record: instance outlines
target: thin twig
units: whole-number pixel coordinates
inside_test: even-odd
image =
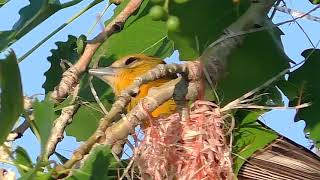
[[[26,130],[30,127],[28,119],[31,119],[28,113],[24,113],[26,117],[27,116],[29,116],[24,118],[27,120],[25,120],[16,128],[8,135],[6,141],[15,141],[17,139],[21,138]],[[24,99],[24,110],[25,112],[29,112],[32,108],[33,103],[34,101],[33,97],[29,97],[25,96]]]
[[[313,49],[307,57],[302,61],[289,68],[287,68],[282,71],[258,87],[245,94],[237,99],[229,103],[222,108],[221,107],[221,111],[227,111],[234,108],[235,107],[240,104],[247,98],[251,96],[264,88],[268,86],[274,82],[287,73],[291,71],[290,70],[295,68],[302,64],[309,59],[309,58],[314,51],[315,53],[315,49]]]
[[[308,34],[307,33],[304,29],[297,20],[296,22],[295,20],[296,25],[297,24],[300,29],[304,34],[312,46],[314,49],[315,47],[315,46],[312,41]],[[289,14],[292,18],[293,20],[295,17],[299,17],[297,16],[293,16],[297,14],[295,14],[289,13]],[[284,3],[284,7],[287,8],[286,5],[287,7],[286,3]],[[302,13],[298,15],[302,16],[304,14]],[[309,16],[309,14],[305,16],[305,17]]]
[[[108,24],[102,32],[97,35],[94,39],[88,42],[84,50],[84,52],[77,62],[75,63],[74,67],[69,68],[66,72],[63,73],[63,77],[60,82],[55,88],[52,94],[51,93],[51,98],[56,101],[60,101],[72,91],[73,87],[75,87],[78,82],[78,80],[82,73],[84,73],[87,67],[91,61],[93,56],[96,51],[106,39],[106,38],[111,36],[111,35],[120,31],[125,22],[128,18],[132,14],[137,10],[142,2],[142,0],[131,0],[123,10],[117,15],[115,19]]]
[[[273,5],[277,0],[262,0],[251,4],[247,11],[235,22],[225,29],[225,35],[221,36],[218,40],[212,43],[208,46],[200,57],[200,60],[203,65],[203,71],[206,78],[212,87],[218,82],[224,74],[227,59],[233,52],[236,49],[241,45],[245,35],[250,33],[257,32],[263,30],[267,28],[271,28],[273,27],[254,28],[255,24],[259,23],[264,22],[267,14]]]
[[[91,92],[94,98],[98,104],[99,106],[102,110],[105,115],[109,113],[108,112],[101,101],[100,100],[97,94],[97,92],[96,92],[94,87],[92,83],[92,78],[94,77],[90,76],[89,79],[89,84]]]
[[[303,18],[313,21],[320,23],[320,17],[310,15],[310,13],[301,12],[293,9],[291,9],[287,7],[279,6],[275,6],[274,8],[279,11],[290,15],[293,17],[299,17],[303,16]],[[318,8],[320,7],[319,5],[314,8]]]
[[[276,8],[274,8],[271,14],[270,19],[272,20],[275,15],[277,11]],[[279,4],[284,0],[277,0],[277,1],[274,6],[275,7],[279,6]]]
[[[276,110],[280,110],[295,109],[299,109],[308,107],[312,104],[310,103],[305,103],[295,106],[290,107],[274,106],[276,107],[270,106],[263,106],[247,104],[240,104],[238,105],[233,107],[233,109],[259,109]]]

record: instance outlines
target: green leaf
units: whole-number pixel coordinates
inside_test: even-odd
[[[71,106],[74,102],[74,97],[72,96],[68,96],[67,98],[54,108],[54,111],[58,111],[61,110],[66,107]]]
[[[0,32],[0,51],[6,48],[11,44],[17,40],[18,40],[23,36],[34,28],[52,15],[61,9],[65,8],[66,6],[61,5],[59,1],[57,0],[54,1],[50,0],[29,0],[30,4],[23,8],[19,11],[20,17],[20,18],[14,25],[11,31],[6,31],[6,33]],[[72,5],[79,3],[83,0],[76,1]],[[10,32],[9,34],[7,33]]]
[[[1,100],[0,109],[0,125],[1,129],[0,132],[0,146],[4,142],[20,115],[23,111],[23,95],[21,82],[20,73],[16,56],[15,56],[14,52],[10,51],[8,55],[5,59],[0,59],[0,102]]]
[[[237,19],[248,7],[250,1],[246,0],[241,0],[239,4],[229,0],[225,1],[217,0],[192,0],[194,1],[189,1],[183,4],[170,3],[169,8],[170,15],[173,15],[179,17],[181,26],[180,27],[180,31],[176,32],[169,32],[169,38],[174,41],[175,49],[179,50],[181,60],[193,60],[201,55],[207,46],[215,40],[222,35],[224,29]]]
[[[85,48],[87,39],[85,35],[80,35],[79,38],[78,37],[76,44],[77,42],[77,53],[80,55],[83,53]]]
[[[173,52],[173,42],[168,39],[164,22],[154,21],[148,16],[149,8],[153,5],[147,0],[145,0],[139,8],[137,12],[127,20],[122,31],[119,33],[113,35],[104,43],[100,47],[95,54],[92,61],[91,66],[98,61],[100,62],[100,66],[102,65],[106,66],[121,57],[130,54],[134,54],[141,53],[162,58],[170,56]],[[67,129],[67,133],[76,137],[78,141],[87,139],[94,131],[97,126],[99,119],[104,115],[100,112],[89,107],[81,107],[75,116],[72,124]],[[108,106],[112,103],[114,98],[110,87],[100,80],[94,78],[92,82],[98,94],[101,101]],[[90,90],[89,85],[88,76],[85,74],[80,83],[81,88],[79,95],[82,100],[91,102],[95,101]],[[126,5],[130,1],[126,0],[115,9],[115,15],[107,23],[111,21]],[[80,134],[79,129],[83,129]]]
[[[298,97],[297,94],[297,87],[292,83],[286,80],[279,80],[281,81],[277,82],[277,86],[285,95],[289,100],[292,100]]]
[[[107,103],[112,103],[114,99],[114,95],[112,90],[109,85],[108,85],[100,79],[94,78],[92,81],[93,86],[95,89],[95,90],[99,96],[100,101]],[[80,82],[80,87],[79,98],[80,96],[82,100],[86,102],[96,102],[93,95],[92,94],[89,83],[89,75],[87,74],[85,74],[82,78]]]
[[[289,66],[289,58],[284,54],[280,37],[281,33],[279,29],[276,28],[251,34],[247,34],[242,46],[233,51],[232,55],[228,59],[225,78],[219,82],[217,91],[221,101],[222,105],[226,104],[259,86]],[[170,4],[170,14],[179,17],[181,24],[179,32],[169,33],[169,38],[174,41],[174,45],[175,49],[179,50],[180,59],[185,60],[193,60],[200,56],[207,46],[219,38],[222,34],[226,27],[239,18],[239,16],[250,6],[250,1],[246,0],[242,1],[238,4],[231,1],[207,0],[199,0],[197,1],[189,1],[183,4]],[[278,102],[271,102],[271,104],[281,103],[282,99],[279,95],[279,91],[275,89],[268,95]],[[273,25],[266,19],[264,24],[260,25],[269,26]],[[207,93],[205,95],[211,95]],[[266,102],[270,102],[268,99]]]
[[[15,42],[14,38],[15,30],[9,30],[7,31],[0,31],[0,52],[4,49],[11,45],[11,44]]]
[[[39,171],[35,171],[35,169],[31,171],[30,171],[19,178],[18,180],[53,180],[52,176],[51,178],[51,173],[44,173]]]
[[[24,169],[23,169],[19,166],[17,165],[22,165],[27,167],[31,169],[33,168],[33,165],[31,160],[28,154],[25,149],[21,148],[23,147],[18,146],[14,152],[15,156],[14,160],[13,158],[14,163],[18,166],[16,166],[20,174],[21,175],[22,175],[28,172]]]
[[[89,77],[86,73],[80,82],[80,91],[78,96],[81,101],[84,101],[82,106],[81,106],[73,117],[73,122],[68,126],[66,130],[67,134],[75,137],[79,141],[83,141],[87,139],[96,129],[99,123],[100,118],[103,116],[103,112],[97,104],[94,98],[90,89],[89,82]],[[92,80],[93,87],[94,85],[95,90],[99,96],[100,101],[101,101],[106,109],[110,109],[112,104],[114,100],[114,95],[111,88],[104,82],[96,78]],[[64,102],[61,103],[64,104]]]
[[[95,103],[88,103],[90,104],[83,105],[79,108],[76,114],[74,115],[72,123],[66,128],[66,131],[67,135],[76,137],[77,141],[83,141],[89,138],[95,131],[98,126],[100,118],[102,118],[104,114],[101,111],[99,106]]]
[[[123,56],[130,54],[136,54],[141,53],[152,56],[163,58],[170,56],[173,52],[173,42],[168,39],[164,21],[153,21],[148,14],[149,10],[152,5],[148,0],[142,2],[142,4],[138,11],[135,15],[130,17],[126,22],[123,29],[120,33],[115,34],[110,37],[107,42],[103,43],[99,49],[98,49],[93,58],[93,63],[101,59],[103,65],[109,64],[115,60]],[[124,8],[128,1],[126,0],[119,5],[115,10],[115,15]]]
[[[46,143],[47,143],[50,133],[52,128],[53,122],[56,118],[57,117],[54,111],[54,102],[53,102],[47,97],[44,101],[40,102],[37,100],[35,101],[33,105],[34,111],[34,122],[36,126],[37,130],[38,133],[39,131],[41,146],[41,150],[44,151]]]
[[[45,89],[46,93],[53,90],[59,83],[62,77],[63,72],[69,68],[69,64],[68,66],[65,62],[68,62],[68,63],[73,64],[78,60],[80,56],[77,51],[78,49],[77,42],[78,44],[78,39],[74,36],[69,35],[67,42],[59,42],[54,43],[57,45],[57,49],[51,50],[52,55],[46,59],[52,64],[49,69],[45,72],[46,80],[42,87]],[[95,100],[91,92],[89,84],[89,76],[85,73],[80,82],[80,90],[79,95],[81,100],[87,101],[91,102]],[[106,99],[114,99],[111,96],[111,88],[101,81],[93,78],[92,82],[99,96],[102,101]],[[59,104],[55,109],[56,110],[60,109],[66,106],[71,105],[69,103],[72,98],[68,98],[68,99]],[[61,63],[61,59],[62,60],[66,61]]]
[[[320,0],[308,0],[313,4],[319,4],[320,2]]]
[[[302,103],[311,103],[313,104],[309,107],[298,110],[294,121],[304,120],[306,123],[305,132],[308,133],[308,137],[314,141],[317,147],[320,147],[320,98],[319,94],[320,90],[320,85],[319,81],[320,73],[319,68],[320,70],[320,49],[308,49],[303,52],[301,56],[304,56],[306,60],[304,64],[301,67],[289,74],[288,82],[290,83],[286,88],[285,94],[287,95],[288,90],[288,86],[292,88],[293,85],[295,88],[295,96],[291,95],[291,100],[289,104],[293,107]]]
[[[45,72],[46,80],[43,85],[42,87],[45,89],[45,93],[48,93],[49,91],[53,91],[54,87],[57,86],[61,79],[63,73],[69,66],[64,63],[60,62],[62,61],[60,60],[67,60],[65,61],[72,63],[70,64],[74,64],[77,59],[78,61],[79,55],[77,52],[77,38],[74,36],[69,35],[67,41],[65,42],[56,42],[57,48],[50,51],[52,54],[51,56],[47,58],[51,65],[49,69]],[[65,65],[65,69],[62,69],[61,65],[60,64],[62,63],[64,67]]]
[[[244,41],[242,46],[235,50],[233,54],[229,57],[226,72],[226,77],[221,80],[218,85],[218,93],[221,98],[222,104],[225,104],[240,97],[246,93],[263,84],[268,80],[272,78],[285,69],[289,67],[289,59],[283,51],[280,39],[280,33],[275,28],[274,31],[264,31],[252,34],[248,34]],[[274,88],[273,93],[269,94],[270,97],[278,97],[278,102],[282,101],[278,90]]]
[[[233,164],[234,173],[237,174],[241,167],[245,162],[245,160],[249,158],[254,152],[263,148],[278,137],[276,133],[271,130],[264,127],[259,123],[257,121],[258,117],[264,112],[249,112],[251,113],[246,113],[245,117],[239,122],[239,124],[234,133],[233,148],[232,150],[234,155]]]
[[[1,7],[6,4],[6,3],[10,1],[11,0],[0,0],[0,7]]]
[[[110,64],[120,57],[130,54],[134,54],[141,53],[162,58],[170,56],[173,52],[173,42],[167,38],[167,33],[165,27],[165,23],[160,21],[153,21],[148,15],[149,9],[153,4],[148,0],[144,0],[140,7],[138,11],[127,20],[121,32],[113,35],[104,43],[100,47],[95,54],[92,61],[91,66],[98,61],[100,62],[100,66],[105,66]],[[111,88],[101,81],[94,78],[93,81],[95,88],[104,88],[97,91],[100,91],[99,96],[105,96],[108,101],[112,100],[111,92]],[[80,96],[89,101],[94,101],[93,96],[91,95],[87,79],[87,77],[84,77],[81,82],[81,89]],[[110,22],[114,17],[120,13],[130,0],[125,0],[116,8],[114,12],[114,16],[109,20],[106,23]],[[83,87],[88,87],[84,91]]]
[[[116,160],[114,158],[111,152],[111,150],[109,146],[102,145],[98,145],[90,154],[86,161],[85,162],[82,168],[73,170],[72,176],[71,176],[65,179],[70,180],[86,179],[95,180],[108,180],[117,179],[118,175],[117,172],[118,164]]]
[[[74,36],[68,36],[68,40],[65,42],[56,42],[57,49],[51,50],[52,54],[48,59],[51,64],[51,66],[45,74],[46,80],[43,86],[47,93],[53,90],[56,85],[60,82],[63,72],[70,66],[63,63],[66,68],[62,68],[60,64],[62,59],[72,64],[73,64],[78,60],[79,56],[77,49],[77,41],[78,39]],[[84,106],[79,109],[73,118],[73,123],[68,126],[67,131],[68,135],[71,135],[76,137],[78,141],[84,140],[92,134],[97,126],[99,120],[102,116],[102,113],[98,111],[100,108],[94,104],[95,105],[88,104],[88,106]],[[94,87],[100,99],[103,103],[108,108],[113,101],[114,96],[110,87],[105,83],[100,80],[95,78],[92,81]],[[79,100],[84,101],[85,103],[92,102],[96,102],[91,92],[89,84],[89,78],[88,74],[84,74],[80,81],[80,85]],[[69,106],[71,101],[72,101],[72,97],[68,97],[68,98],[59,104],[53,109],[56,111],[61,109],[64,107]],[[77,130],[83,129],[84,133]],[[88,126],[88,120],[91,120]]]

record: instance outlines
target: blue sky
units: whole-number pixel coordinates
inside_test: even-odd
[[[76,36],[87,33],[89,29],[96,20],[97,14],[103,11],[108,2],[104,1],[89,11],[46,42],[46,43],[28,57],[20,64],[20,68],[22,76],[23,87],[25,95],[41,94],[45,93],[41,86],[45,80],[43,74],[50,66],[46,58],[51,55],[50,50],[56,48],[55,41],[66,41],[68,34],[72,34]],[[66,21],[85,6],[90,3],[90,0],[84,0],[75,7],[69,8],[55,14],[30,33],[15,43],[11,47],[19,57],[29,50],[38,42],[61,24]],[[294,123],[293,119],[295,110],[274,110],[262,116],[261,120],[269,126],[281,134],[291,139],[304,146],[309,147],[310,143],[304,136],[303,129],[306,124],[302,121]],[[304,60],[300,54],[303,50],[312,47],[306,36],[303,32],[294,22],[280,27],[286,35],[282,37],[284,47],[286,52],[290,58],[297,62]],[[24,7],[28,4],[28,0],[12,0],[0,9],[0,30],[10,30],[13,25],[19,18],[18,12],[20,8]],[[41,147],[29,130],[22,139],[15,142],[25,148],[31,155],[34,160]],[[315,45],[320,39],[320,33],[319,35],[320,24],[312,21],[302,19],[298,21]],[[77,144],[74,139],[69,137],[59,144],[57,150],[66,156],[70,156],[72,151]],[[290,0],[286,2],[290,8],[302,11],[307,12],[314,7],[307,0],[303,1],[294,1]],[[279,11],[274,18],[274,22],[281,22],[293,18]],[[103,18],[106,19],[112,15],[112,7]],[[174,61],[178,58],[176,53],[169,61]],[[91,37],[102,29],[98,25],[95,32]],[[312,15],[320,16],[319,10]]]

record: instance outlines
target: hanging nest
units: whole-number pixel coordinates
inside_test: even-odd
[[[189,117],[184,120],[180,118],[179,113],[173,114],[169,117],[157,120],[153,125],[145,130],[144,138],[139,146],[135,150],[135,156],[134,154],[135,163],[139,169],[142,179],[153,179],[157,180],[168,179],[182,180],[219,179],[233,179],[232,167],[231,150],[229,144],[226,140],[226,119],[230,120],[230,116],[222,114],[219,107],[213,103],[205,101],[197,101],[190,106]],[[231,125],[227,125],[229,129]]]

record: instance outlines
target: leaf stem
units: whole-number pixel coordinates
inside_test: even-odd
[[[31,129],[39,141],[41,140],[40,136],[41,137],[38,129],[34,122],[30,117],[27,111],[25,110],[23,113],[23,115],[25,119],[28,123]]]
[[[108,3],[108,4],[104,9],[103,11],[99,16],[95,22],[91,27],[87,33],[87,37],[89,37],[92,33],[94,29],[99,22],[102,18],[109,8],[111,4],[112,3]]]

